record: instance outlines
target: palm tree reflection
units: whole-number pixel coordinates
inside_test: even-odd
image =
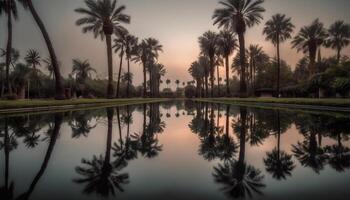
[[[272,152],[266,152],[267,158],[264,158],[264,162],[266,166],[266,171],[272,174],[273,177],[278,180],[285,179],[286,179],[286,176],[291,176],[291,173],[295,166],[292,159],[292,156],[288,154],[284,151],[280,149],[281,129],[281,121],[280,112],[281,111],[277,110],[277,147],[272,150]]]
[[[242,107],[240,110],[240,118],[236,125],[240,135],[239,136],[240,144],[238,161],[230,160],[224,164],[220,164],[216,167],[214,167],[214,171],[213,175],[216,182],[222,185],[222,191],[228,196],[234,198],[244,198],[247,196],[251,198],[254,193],[261,195],[263,194],[261,190],[266,186],[262,183],[265,176],[262,175],[260,170],[252,166],[245,163],[245,146],[247,130],[247,108]]]
[[[123,186],[129,182],[129,177],[128,173],[121,173],[120,171],[124,169],[128,164],[121,158],[117,158],[115,161],[111,162],[111,153],[113,124],[114,108],[107,108],[107,120],[108,122],[106,151],[104,157],[102,155],[98,156],[93,156],[92,160],[82,159],[82,166],[76,167],[76,172],[83,177],[75,179],[74,178],[74,182],[81,184],[86,184],[84,189],[84,193],[88,194],[95,193],[107,198],[110,194],[114,196],[116,192],[116,189],[122,192],[124,191]]]

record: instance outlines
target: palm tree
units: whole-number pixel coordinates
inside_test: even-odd
[[[159,51],[162,51],[162,45],[159,44],[159,41],[153,38],[148,38],[143,40],[140,44],[138,44],[135,50],[135,56],[133,59],[134,61],[142,63],[143,67],[143,80],[144,78],[143,85],[143,97],[147,97],[147,74],[146,76],[147,70],[148,70],[150,74],[150,78],[151,78],[152,66],[158,58],[159,54]]]
[[[204,75],[205,77],[204,69],[199,63],[198,61],[192,63],[188,71],[189,71],[190,75],[196,80],[197,88],[197,89],[196,95],[198,98],[203,96],[201,94],[202,90],[202,86]]]
[[[271,17],[273,18],[266,22],[263,32],[266,36],[266,40],[270,41],[276,46],[277,50],[277,84],[276,93],[277,97],[279,97],[280,91],[280,63],[281,65],[280,58],[280,43],[281,43],[291,38],[291,35],[295,26],[291,23],[291,18],[287,18],[286,15],[282,14],[277,14]]]
[[[26,56],[25,55],[25,60],[29,66],[32,66],[32,77],[36,80],[36,84],[37,88],[36,88],[38,92],[38,96],[40,97],[40,88],[39,90],[40,84],[40,80],[38,76],[38,71],[37,66],[40,66],[41,64],[41,58],[38,51],[37,51],[33,49],[29,49]]]
[[[224,7],[222,8],[216,9],[212,18],[214,19],[214,25],[218,24],[219,28],[222,27],[229,29],[238,34],[238,36],[240,47],[240,60],[241,65],[240,84],[240,97],[246,97],[246,93],[247,85],[246,87],[245,67],[244,63],[246,63],[245,58],[245,39],[244,35],[246,31],[247,27],[249,28],[259,23],[263,19],[262,14],[265,10],[261,5],[265,0],[223,0],[218,3]]]
[[[58,62],[54,48],[44,24],[36,11],[32,2],[32,0],[21,0],[19,1],[23,4],[24,8],[28,7],[41,32],[43,36],[47,46],[52,64],[52,66],[55,76],[55,99],[60,100],[66,99],[65,98],[64,90],[63,86],[63,83],[59,67],[59,62]]]
[[[18,18],[18,13],[16,0],[2,0],[0,6],[0,15],[3,13],[7,15],[7,35],[8,33],[6,52],[6,59],[5,63],[6,69],[6,83],[5,92],[9,94],[10,95],[12,95],[12,90],[9,75],[10,77],[10,67],[12,55],[12,43],[13,37],[12,39],[13,34],[12,19],[17,20]]]
[[[128,34],[125,39],[125,54],[127,61],[127,73],[130,74],[131,74],[130,69],[130,61],[135,52],[138,42],[138,38],[132,35]],[[128,79],[127,84],[127,89],[126,94],[127,92],[127,96],[129,99],[130,90],[131,80],[133,79]]]
[[[125,28],[121,25],[122,23],[126,24],[130,23],[130,17],[122,12],[127,8],[124,6],[117,7],[117,0],[85,0],[85,3],[88,8],[81,8],[75,9],[76,12],[85,15],[84,17],[76,21],[77,26],[83,26],[83,33],[92,32],[94,33],[94,37],[96,38],[100,36],[102,40],[106,37],[106,41],[108,62],[108,77],[107,98],[114,98],[113,79],[113,67],[112,44],[112,34]]]
[[[78,80],[79,80],[83,83],[85,83],[86,79],[91,77],[92,75],[92,73],[96,73],[96,70],[92,67],[91,66],[88,60],[85,60],[83,61],[79,59],[73,59],[72,74],[75,74]]]
[[[310,74],[312,75],[318,72],[315,65],[316,61],[316,54],[318,49],[324,42],[327,36],[327,34],[323,24],[317,19],[312,22],[312,24],[308,26],[304,26],[294,38],[292,42],[292,47],[297,49],[297,52],[302,51],[309,54],[309,59],[310,61],[309,66]]]
[[[258,69],[264,66],[265,64],[269,62],[269,57],[263,50],[261,46],[257,45],[250,45],[247,51],[248,56],[247,59],[249,59],[249,65],[250,71],[249,76],[251,88],[253,93],[255,92],[256,78],[256,73],[262,69]],[[239,58],[238,60],[235,62],[239,62]]]
[[[163,51],[163,47],[159,42],[157,39],[151,38],[147,38],[146,41],[149,47],[150,52],[151,51],[149,59],[148,71],[149,71],[150,90],[152,97],[155,96],[155,91],[156,87],[155,86],[156,80],[153,80],[156,78],[155,71],[156,71],[154,65],[158,59],[159,55],[160,54],[158,53]]]
[[[208,57],[209,59],[209,64],[210,68],[209,68],[211,87],[211,97],[215,96],[214,95],[214,81],[215,61],[215,55],[216,57],[218,50],[217,45],[218,39],[218,35],[214,32],[210,31],[206,31],[199,39],[199,41],[201,52],[202,55]]]
[[[337,51],[337,60],[338,64],[340,62],[341,52],[342,49],[349,45],[350,41],[350,25],[345,23],[344,21],[336,21],[335,23],[331,25],[328,31],[329,35],[329,37],[327,40],[327,46],[328,46]]]
[[[218,42],[219,50],[221,54],[224,58],[225,59],[226,71],[226,96],[229,97],[230,95],[229,81],[230,77],[229,71],[230,67],[229,61],[229,57],[234,51],[237,47],[237,40],[235,37],[234,33],[228,30],[224,30],[219,33],[219,38]]]
[[[120,60],[120,64],[118,72],[117,85],[116,99],[117,98],[119,98],[120,83],[122,67],[123,63],[124,53],[125,55],[126,42],[126,38],[128,34],[128,32],[123,30],[119,31],[116,31],[115,33],[117,38],[115,39],[114,40],[114,45],[115,46],[111,47],[115,49],[115,53],[119,53]]]

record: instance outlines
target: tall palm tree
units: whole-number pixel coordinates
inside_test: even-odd
[[[233,54],[234,51],[237,47],[237,40],[233,32],[228,30],[224,30],[219,33],[219,38],[218,42],[219,50],[221,54],[224,58],[225,59],[226,73],[226,96],[229,97],[230,95],[230,91],[229,84],[230,76],[229,71],[230,67],[229,60],[229,56]]]
[[[75,74],[77,79],[83,83],[85,83],[86,79],[92,76],[92,73],[96,73],[96,70],[92,67],[91,66],[88,60],[85,60],[83,61],[79,59],[73,59],[72,74]]]
[[[331,25],[328,31],[329,35],[329,37],[327,40],[327,46],[328,46],[337,51],[337,60],[338,64],[340,62],[341,52],[342,49],[349,45],[350,41],[350,25],[345,23],[344,21],[336,21],[335,23]]]
[[[316,56],[318,48],[323,44],[327,37],[327,33],[324,27],[323,23],[319,22],[318,18],[312,22],[312,24],[308,26],[304,26],[294,38],[292,42],[292,47],[297,49],[297,52],[302,51],[309,54],[309,59],[310,61],[309,66],[310,74],[312,75],[318,72],[315,65],[316,61]]]
[[[120,83],[122,67],[123,63],[123,59],[125,54],[126,42],[126,38],[129,33],[125,30],[120,30],[122,31],[116,31],[115,33],[117,38],[115,39],[114,40],[114,45],[115,46],[111,47],[115,49],[115,53],[119,53],[120,60],[119,71],[118,69],[117,87],[116,98],[119,98]]]
[[[209,70],[211,86],[211,97],[215,96],[214,95],[214,81],[215,61],[215,56],[217,55],[218,49],[217,43],[218,41],[218,36],[215,32],[211,31],[207,31],[199,38],[199,42],[201,51],[201,54],[208,57],[209,58],[210,68]]]
[[[249,78],[252,91],[250,91],[254,93],[256,88],[256,74],[259,69],[269,62],[269,57],[263,50],[261,46],[257,45],[250,45],[248,49],[247,50],[247,55],[248,53],[247,59],[249,59],[249,62],[248,62],[250,70],[249,74]],[[235,61],[238,62],[238,61],[239,60]]]
[[[277,52],[277,84],[276,93],[277,97],[279,97],[280,91],[280,64],[281,66],[280,57],[280,43],[282,43],[288,39],[290,39],[294,28],[296,27],[291,23],[291,18],[287,18],[286,15],[282,14],[277,14],[271,17],[273,18],[266,22],[263,32],[266,36],[266,40],[270,41],[276,46]]]
[[[223,0],[219,2],[223,7],[215,10],[213,17],[214,21],[214,25],[218,24],[219,27],[223,27],[237,33],[239,41],[240,47],[240,60],[241,65],[240,84],[240,97],[246,97],[246,89],[247,91],[245,72],[245,67],[244,63],[246,63],[245,50],[245,36],[246,29],[260,23],[260,21],[263,19],[262,14],[266,10],[261,6],[264,0]]]
[[[141,44],[138,44],[135,50],[135,55],[133,59],[134,61],[142,63],[143,67],[143,80],[144,78],[143,85],[143,97],[147,97],[147,69],[150,74],[150,78],[151,78],[152,66],[158,58],[159,56],[159,52],[162,51],[163,46],[159,44],[159,41],[153,38],[149,38],[142,40]]]
[[[108,62],[108,77],[107,98],[114,98],[113,79],[113,67],[112,44],[112,34],[118,30],[122,30],[125,28],[120,24],[126,24],[130,23],[130,18],[128,15],[124,14],[125,6],[117,7],[117,0],[85,0],[86,8],[81,8],[75,9],[76,12],[84,15],[86,15],[75,22],[79,26],[83,26],[83,33],[93,32],[95,38],[100,36],[102,40],[106,37],[106,41]]]
[[[153,79],[157,77],[153,74],[155,73],[154,65],[158,59],[159,55],[160,54],[158,53],[163,51],[163,47],[159,42],[157,39],[151,38],[147,38],[146,41],[149,47],[150,53],[148,69],[149,75],[150,86],[150,90],[152,97],[155,96],[155,86],[156,80]]]
[[[10,67],[12,55],[12,51],[13,29],[12,21],[18,19],[17,1],[15,0],[2,0],[0,6],[0,15],[3,13],[7,15],[7,35],[8,33],[6,52],[6,62],[5,60],[6,71],[5,76],[6,74],[6,83],[5,92],[9,94],[10,95],[12,94],[12,90],[10,80]]]
[[[208,97],[208,79],[210,72],[210,62],[208,58],[209,57],[204,56],[200,56],[198,59],[198,62],[200,66],[204,71],[204,79],[203,83],[205,88],[205,92],[204,96],[207,97]]]
[[[64,90],[63,83],[63,82],[59,67],[59,63],[54,49],[48,33],[43,22],[42,21],[40,17],[36,11],[32,2],[32,0],[18,0],[23,4],[24,8],[29,8],[29,9],[42,34],[49,52],[50,57],[52,64],[53,71],[55,75],[55,99],[60,100],[66,99],[65,98]]]
[[[130,69],[130,61],[135,52],[138,42],[138,38],[132,35],[128,34],[125,39],[125,54],[127,61],[127,74],[131,74]],[[126,94],[127,92],[127,96],[129,99],[130,91],[131,79],[128,79],[127,84],[127,89]]]
[[[32,67],[32,76],[34,79],[36,83],[38,95],[40,98],[40,88],[39,90],[40,84],[40,80],[38,76],[38,71],[39,71],[36,67],[41,65],[41,58],[39,52],[33,49],[29,49],[31,50],[28,50],[27,54],[24,58],[28,65]]]

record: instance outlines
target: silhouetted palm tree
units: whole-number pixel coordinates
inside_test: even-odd
[[[83,61],[79,59],[73,59],[72,74],[75,74],[77,79],[82,83],[85,83],[86,79],[91,77],[92,73],[96,73],[96,70],[92,67],[91,66],[88,60],[85,60]]]
[[[209,63],[210,67],[209,70],[211,86],[211,97],[215,96],[214,95],[214,81],[215,61],[215,56],[217,55],[218,51],[218,45],[217,47],[218,39],[218,35],[214,32],[210,31],[206,31],[200,38],[199,36],[199,41],[201,52],[202,55],[208,57],[209,59]]]
[[[226,96],[229,97],[230,95],[230,91],[229,84],[230,76],[229,71],[230,67],[229,60],[230,55],[232,55],[234,51],[238,46],[237,44],[237,40],[232,32],[228,30],[224,30],[219,33],[219,38],[218,42],[219,50],[221,54],[224,58],[225,59],[226,71]]]
[[[244,63],[246,63],[245,50],[245,39],[244,35],[246,31],[247,27],[249,28],[259,23],[263,19],[262,14],[266,10],[261,6],[264,0],[223,0],[219,2],[223,7],[215,10],[213,17],[214,21],[214,25],[218,24],[219,28],[222,27],[229,29],[238,34],[239,43],[240,49],[240,61],[241,65],[240,84],[240,93],[241,97],[246,97],[246,93],[247,85],[246,87],[245,67]]]
[[[24,8],[29,8],[29,9],[42,34],[49,52],[54,74],[55,74],[55,99],[60,100],[66,99],[65,98],[64,90],[63,86],[63,83],[59,67],[59,62],[58,62],[54,48],[44,24],[36,11],[32,2],[32,0],[21,0],[19,1],[23,4]]]
[[[261,71],[261,68],[265,66],[269,61],[270,58],[269,57],[263,50],[261,46],[257,45],[250,45],[248,49],[247,48],[247,53],[248,57],[247,58],[249,61],[249,69],[250,67],[249,78],[251,87],[253,95],[254,95],[256,87],[256,75],[257,71]],[[239,60],[237,60],[236,59],[235,64],[236,66],[238,61],[239,63]]]
[[[318,49],[325,41],[327,37],[327,33],[324,27],[323,23],[319,22],[318,18],[316,20],[312,22],[312,24],[308,26],[304,26],[294,38],[292,42],[292,47],[297,49],[297,51],[302,51],[309,54],[310,63],[309,64],[309,68],[311,75],[312,75],[318,72],[318,70],[315,65],[316,61],[316,54]]]
[[[6,83],[5,92],[9,94],[10,95],[12,95],[12,90],[9,75],[10,77],[10,67],[12,55],[12,51],[13,29],[12,21],[18,19],[17,1],[15,0],[3,0],[1,4],[0,5],[1,14],[3,13],[7,15],[7,38],[6,57],[5,65],[6,67],[6,74],[5,72],[6,79]]]
[[[328,31],[329,35],[329,37],[327,40],[327,46],[328,46],[337,51],[337,61],[339,64],[341,55],[341,50],[349,45],[350,41],[350,25],[345,23],[344,21],[336,21],[335,23],[331,25]]]
[[[202,86],[203,80],[205,76],[204,68],[200,65],[198,61],[192,63],[188,71],[193,78],[194,79],[196,80],[197,89],[196,94],[197,98],[202,97],[201,93],[202,91]]]
[[[117,87],[116,98],[119,98],[120,83],[122,67],[123,63],[124,53],[125,55],[126,42],[126,38],[129,33],[125,30],[121,30],[115,32],[117,38],[115,39],[114,40],[114,45],[115,46],[111,47],[115,49],[115,53],[119,53],[120,63],[118,72],[117,83]]]
[[[270,41],[276,46],[277,50],[277,83],[276,94],[279,98],[280,90],[280,43],[282,43],[288,39],[290,39],[294,28],[296,27],[291,23],[291,18],[287,18],[284,14],[277,14],[271,17],[273,18],[266,22],[263,32],[266,36],[266,40]]]
[[[74,10],[77,12],[86,16],[76,21],[77,26],[83,26],[83,33],[89,32],[93,32],[95,38],[100,36],[102,40],[106,37],[106,41],[108,62],[108,79],[107,98],[114,98],[113,79],[113,67],[112,44],[112,34],[125,28],[121,25],[122,23],[126,24],[130,23],[130,17],[123,13],[126,7],[122,6],[118,7],[116,0],[85,0],[85,3],[88,8],[79,8]]]
[[[130,74],[131,74],[130,69],[130,61],[132,57],[135,53],[137,46],[138,42],[138,38],[132,35],[128,34],[125,39],[125,54],[127,61],[127,73]],[[127,98],[129,98],[130,92],[130,86],[132,83],[132,79],[128,79],[127,84],[127,89],[126,94],[127,92]]]
[[[40,96],[40,87],[41,85],[39,76],[38,78],[38,74],[40,71],[36,67],[41,65],[41,58],[39,52],[33,49],[29,49],[31,50],[28,50],[26,55],[25,58],[24,58],[28,65],[32,67],[32,77],[34,80],[36,84],[36,88],[38,93],[39,98]]]

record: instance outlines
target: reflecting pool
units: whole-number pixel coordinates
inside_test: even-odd
[[[0,199],[30,199],[37,200],[52,199],[56,200],[71,199],[153,199],[179,199],[183,200],[208,199],[269,199],[278,200],[325,199],[346,200],[350,198],[350,115],[345,113],[323,112],[303,110],[269,109],[187,101],[171,101],[160,103],[106,108],[94,110],[82,110],[60,113],[40,114],[0,115]]]

